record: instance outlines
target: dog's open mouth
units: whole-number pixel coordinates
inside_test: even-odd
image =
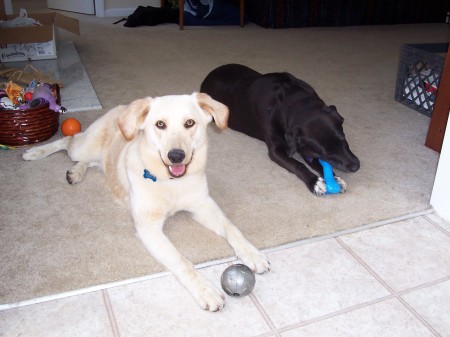
[[[180,178],[181,177],[186,173],[187,169],[187,165],[183,164],[173,164],[167,166],[169,171],[169,173],[172,177],[176,178]]]
[[[185,164],[180,162],[181,163],[173,163],[167,164],[163,159],[160,153],[160,156],[161,160],[166,167],[167,167],[169,175],[173,178],[180,178],[184,176],[187,173],[188,167],[192,161],[194,156],[194,153],[192,153],[189,162]]]

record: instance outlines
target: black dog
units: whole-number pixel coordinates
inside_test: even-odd
[[[200,90],[226,105],[230,109],[229,127],[263,141],[267,144],[270,158],[278,164],[296,175],[303,180],[311,192],[317,195],[325,195],[326,187],[323,178],[323,170],[318,159],[329,162],[334,168],[348,172],[354,172],[359,169],[360,163],[357,157],[351,152],[343,131],[343,118],[333,105],[327,106],[310,85],[288,73],[277,73],[261,74],[245,66],[237,64],[228,64],[217,68],[209,73],[203,82]],[[318,177],[299,161],[293,158],[298,152],[307,164],[316,171],[320,173],[322,177]],[[340,178],[336,177],[342,192],[346,192],[346,183]]]

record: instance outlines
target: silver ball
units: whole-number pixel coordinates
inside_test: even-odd
[[[245,265],[241,264],[235,264],[226,268],[222,274],[221,279],[221,284],[223,289],[229,296],[236,297],[242,297],[248,295],[253,289],[256,283],[255,276],[251,269]]]

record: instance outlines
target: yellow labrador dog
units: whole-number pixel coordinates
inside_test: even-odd
[[[220,129],[227,128],[228,108],[204,93],[194,93],[190,95],[176,95],[139,99],[126,106],[118,106],[101,117],[83,132],[71,137],[65,137],[49,144],[31,148],[22,154],[24,160],[37,160],[64,149],[76,164],[67,173],[67,182],[74,184],[81,181],[88,167],[98,166],[102,169],[115,196],[129,205],[138,235],[149,252],[172,272],[203,309],[214,311],[220,310],[224,305],[224,297],[222,293],[198,273],[192,264],[178,252],[163,232],[163,226],[166,218],[178,211],[184,210],[190,212],[195,220],[217,234],[227,239],[238,257],[256,273],[263,273],[269,270],[269,264],[265,256],[251,244],[223,213],[209,194],[205,169],[207,154],[207,125],[213,120]]]

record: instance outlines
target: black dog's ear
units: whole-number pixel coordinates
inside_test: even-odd
[[[293,157],[295,153],[299,152],[299,146],[300,148],[305,145],[305,141],[303,137],[297,132],[290,131],[285,134],[285,138],[287,146],[287,153],[289,157]]]
[[[337,110],[336,106],[332,105],[330,105],[325,108],[327,112],[328,112],[337,120],[341,123],[345,122],[344,121],[344,119],[337,111]]]
[[[292,132],[288,132],[285,134],[285,138],[287,146],[287,153],[289,157],[291,157],[297,152],[295,134]]]
[[[278,107],[282,105],[285,100],[286,96],[286,90],[282,83],[275,83],[272,88],[271,91],[269,105],[271,107]]]

